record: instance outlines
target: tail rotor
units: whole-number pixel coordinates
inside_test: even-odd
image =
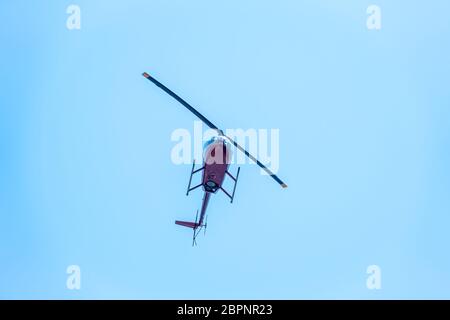
[[[194,227],[193,230],[193,237],[192,246],[196,246],[197,245],[196,241],[197,231],[197,227]],[[198,209],[197,211],[195,221],[195,226],[197,226],[198,218]]]

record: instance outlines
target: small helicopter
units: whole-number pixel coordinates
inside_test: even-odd
[[[260,167],[283,188],[287,188],[287,186],[279,177],[242,147],[235,141],[229,137],[220,129],[211,122],[194,108],[176,94],[146,72],[144,72],[143,76],[176,100],[190,111],[212,129],[217,131],[218,136],[212,138],[204,144],[204,158],[202,168],[195,169],[195,159],[193,162],[192,168],[187,189],[186,195],[197,188],[202,187],[204,191],[204,195],[200,212],[200,217],[198,217],[198,210],[196,215],[195,222],[181,221],[176,220],[175,224],[193,229],[193,235],[192,246],[196,245],[196,239],[202,228],[206,233],[207,223],[207,219],[206,212],[209,201],[212,194],[216,193],[220,190],[233,201],[239,176],[240,166],[235,177],[228,170],[231,157],[231,147],[230,143],[243,153]],[[230,177],[234,183],[233,190],[231,194],[222,187],[222,185],[226,176]],[[192,179],[193,175],[202,171],[202,178],[200,184],[191,187]]]

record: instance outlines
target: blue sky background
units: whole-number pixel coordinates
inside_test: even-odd
[[[0,3],[0,148],[0,298],[84,299],[89,298],[288,298],[365,299],[450,298],[449,216],[450,210],[450,3],[446,1],[296,1],[181,1],[33,1],[15,0]],[[243,165],[235,201],[231,206],[224,195],[215,195],[210,205],[208,233],[192,249],[190,231],[174,225],[174,219],[191,219],[200,205],[201,193],[184,196],[190,165],[172,165],[170,135],[175,128],[193,128],[194,117],[140,75],[144,70],[154,75],[223,128],[280,128],[280,175],[290,186],[284,191],[252,165]],[[372,3],[382,7],[382,30],[372,32],[366,28],[366,9]],[[366,289],[366,266],[378,264],[382,271],[382,290]],[[81,291],[66,289],[66,266],[74,264],[81,266]],[[81,7],[81,30],[68,31],[66,8],[73,3]]]

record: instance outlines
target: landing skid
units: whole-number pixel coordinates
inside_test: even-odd
[[[240,171],[240,167],[238,167],[238,171],[237,172],[236,177],[235,177],[228,172],[228,170],[227,169],[226,173],[234,182],[233,191],[231,195],[224,189],[221,186],[220,188],[230,199],[231,200],[230,203],[233,203],[235,193]]]
[[[198,169],[194,170],[195,166],[195,160],[194,158],[192,168],[188,185],[186,195],[187,197],[189,193],[190,192],[196,189],[201,186],[202,186],[202,183],[191,188],[192,176],[196,173],[201,171],[204,170],[205,167],[204,166]]]

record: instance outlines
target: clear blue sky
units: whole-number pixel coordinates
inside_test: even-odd
[[[33,1],[15,0],[0,3],[0,151],[0,298],[358,298],[379,299],[402,298],[450,298],[449,216],[450,210],[450,2],[442,0],[424,1],[255,1],[166,1]],[[214,195],[210,206],[208,233],[192,249],[190,231],[174,225],[174,219],[191,219],[200,205],[201,193],[184,196],[190,165],[174,165],[170,160],[172,130],[193,127],[194,117],[142,77],[143,70],[151,73],[224,128],[280,128],[280,175],[290,186],[285,191],[250,165],[243,165],[235,202],[231,205],[223,195]],[[378,32],[366,29],[366,9],[371,3],[381,6],[383,27]],[[382,271],[382,290],[366,289],[366,266],[378,264]],[[73,264],[81,266],[81,291],[66,290],[66,267]],[[73,3],[81,6],[81,30],[66,29],[66,7]]]

